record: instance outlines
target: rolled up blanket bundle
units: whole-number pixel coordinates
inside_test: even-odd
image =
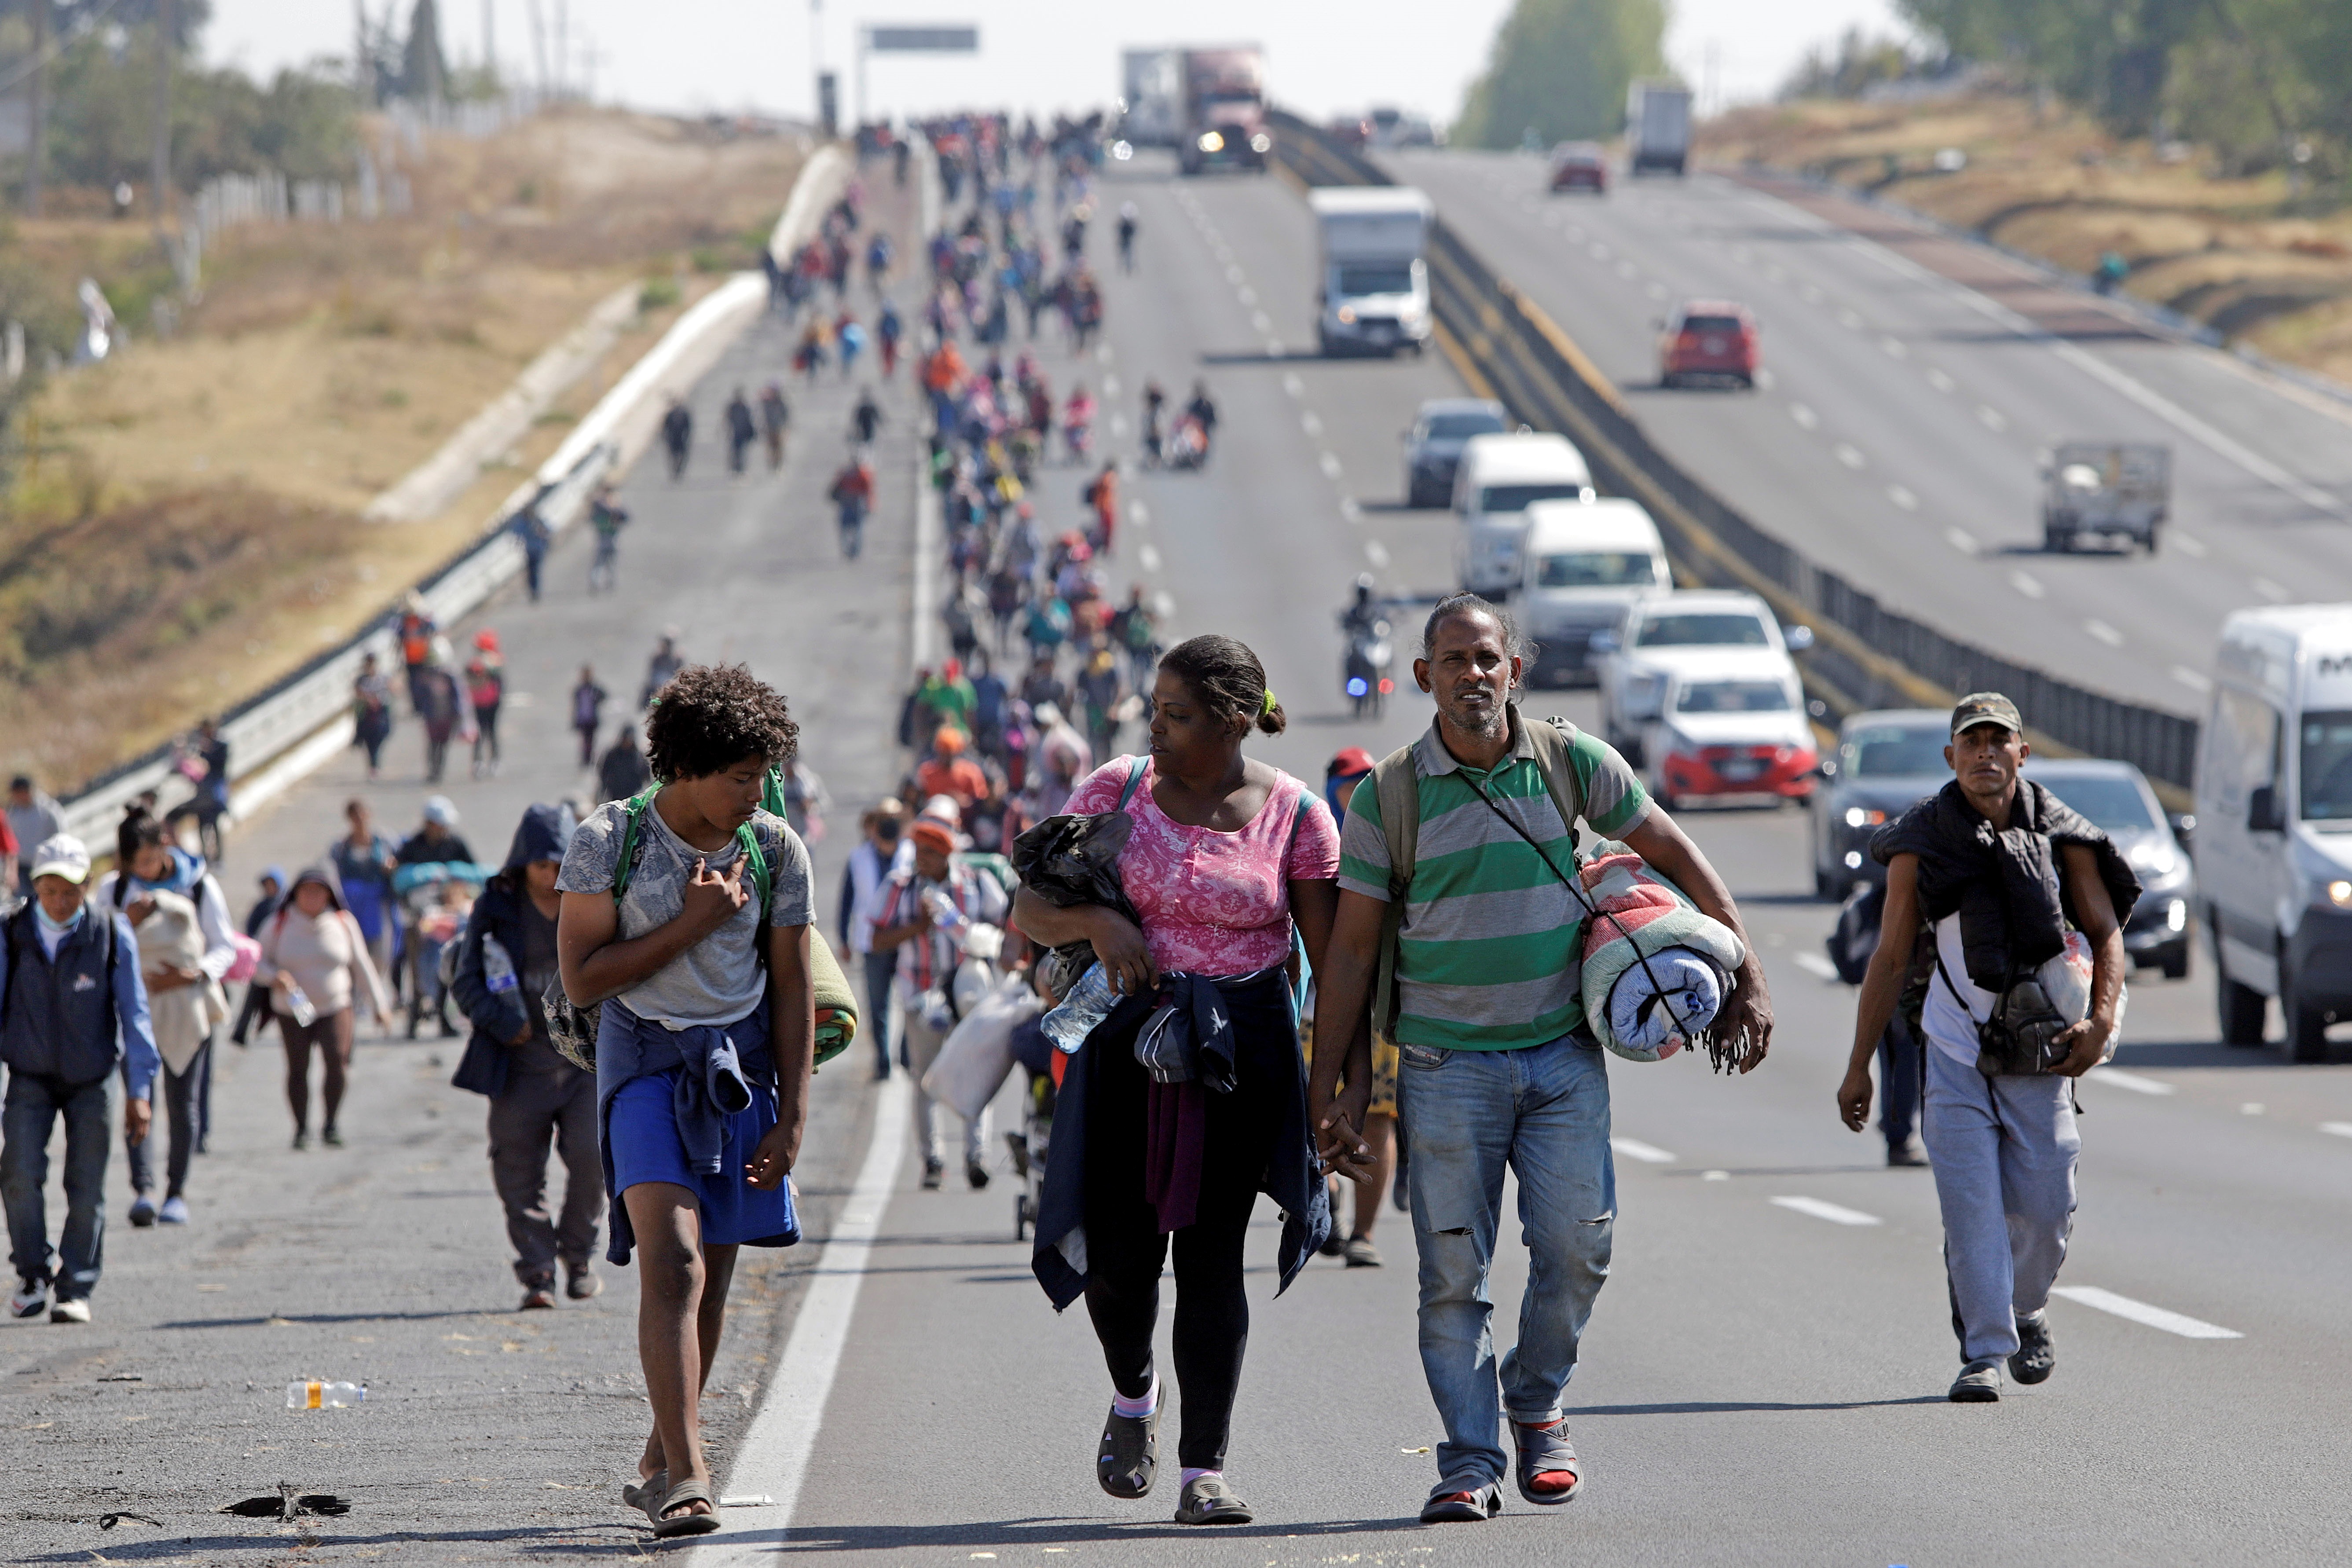
[[[1730,928],[1698,910],[1686,895],[1623,845],[1604,840],[1580,868],[1580,883],[1597,914],[1586,922],[1580,988],[1590,1026],[1605,1048],[1632,1061],[1659,1061],[1693,1044],[1704,1044],[1717,1068],[1727,1065],[1709,1031],[1731,991],[1731,975],[1744,958],[1744,946]]]

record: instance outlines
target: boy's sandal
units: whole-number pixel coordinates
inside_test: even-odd
[[[1530,1503],[1548,1506],[1568,1503],[1580,1494],[1584,1482],[1581,1468],[1562,1420],[1541,1426],[1529,1426],[1512,1421],[1511,1426],[1517,1448],[1516,1480],[1522,1498]],[[1568,1486],[1557,1489],[1538,1489],[1532,1484],[1538,1476],[1563,1473],[1571,1478]]]
[[[689,1479],[679,1482],[662,1496],[653,1531],[657,1538],[670,1538],[711,1532],[720,1528],[716,1501],[707,1483]],[[703,1502],[711,1511],[698,1513],[675,1511],[696,1501]]]
[[[625,1506],[645,1512],[650,1521],[659,1524],[658,1510],[661,1499],[668,1485],[667,1469],[634,1483],[625,1485],[620,1494]]]

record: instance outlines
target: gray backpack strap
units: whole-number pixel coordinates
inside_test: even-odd
[[[1584,793],[1572,763],[1572,748],[1580,732],[1569,721],[1530,719],[1519,713],[1515,704],[1510,711],[1515,721],[1531,742],[1541,773],[1569,836],[1571,858],[1580,843],[1578,822],[1584,811]]]

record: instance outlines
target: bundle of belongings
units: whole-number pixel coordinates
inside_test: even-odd
[[[1745,956],[1743,943],[1728,927],[1698,910],[1686,895],[1622,844],[1602,840],[1578,869],[1584,900],[1594,909],[1583,933],[1581,991],[1590,1028],[1605,1048],[1629,1060],[1659,1061],[1695,1043],[1712,1044],[1708,1032],[1732,990],[1732,974]]]
[[[1140,927],[1140,918],[1125,893],[1117,863],[1135,825],[1125,810],[1141,772],[1139,766],[1115,810],[1089,815],[1063,814],[1047,817],[1016,837],[1010,859],[1023,887],[1058,909],[1097,905],[1114,910]],[[1058,946],[1039,961],[1039,971],[1056,1004],[1067,1003],[1079,981],[1097,963],[1090,942],[1079,941]],[[1057,1018],[1049,1035],[1080,1037],[1109,1012],[1116,998],[1106,984],[1097,984],[1076,1001],[1080,1017]],[[1074,1038],[1061,1048],[1076,1049]]]

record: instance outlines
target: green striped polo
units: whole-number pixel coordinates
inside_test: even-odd
[[[1569,830],[1549,794],[1529,741],[1514,713],[1514,748],[1496,767],[1483,773],[1459,763],[1445,748],[1435,723],[1415,745],[1419,817],[1417,858],[1408,888],[1398,956],[1400,1005],[1395,1035],[1399,1042],[1457,1049],[1508,1050],[1540,1046],[1572,1031],[1585,1017],[1580,993],[1582,908],[1531,845],[1483,802],[1474,782],[1517,820],[1561,869],[1573,871]],[[1620,753],[1595,738],[1578,731],[1570,751],[1590,826],[1603,837],[1620,837],[1647,814],[1648,797]],[[1388,902],[1391,859],[1376,793],[1368,781],[1351,798],[1344,826],[1339,881],[1344,890]]]

